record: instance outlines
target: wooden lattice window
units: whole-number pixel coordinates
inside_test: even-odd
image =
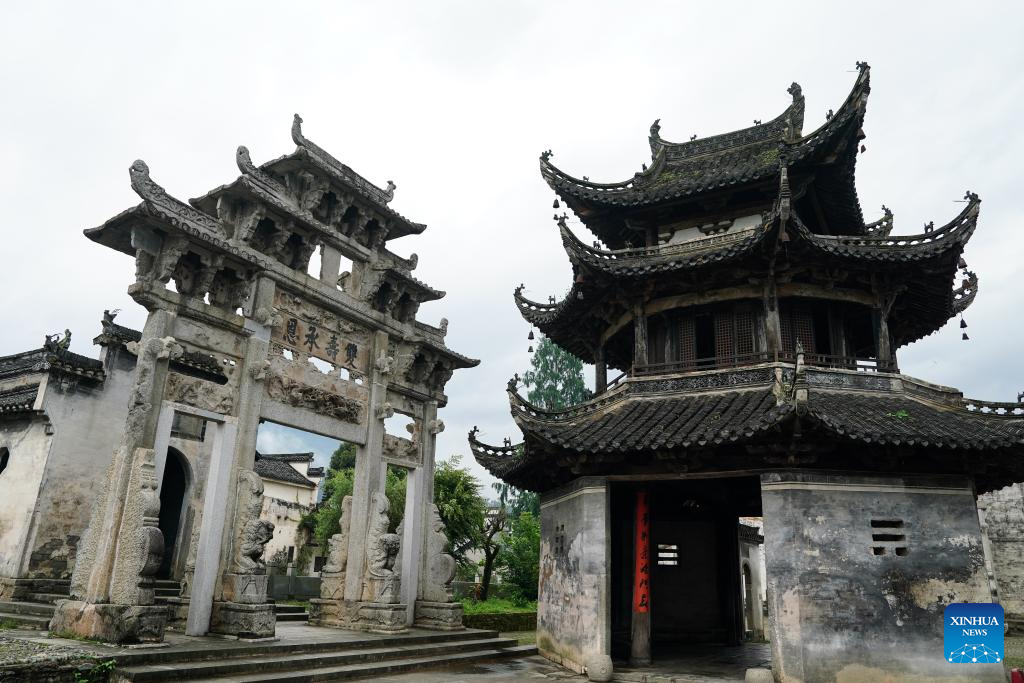
[[[692,316],[683,316],[679,322],[679,355],[678,359],[681,364],[686,367],[693,367],[696,357],[696,349],[694,329],[694,321]]]
[[[799,340],[805,352],[810,353],[817,353],[812,312],[809,306],[801,304],[791,304],[782,307],[780,311],[782,340],[783,351],[795,354],[796,341]]]
[[[754,337],[754,315],[752,311],[742,308],[737,310],[720,312],[716,314],[716,355],[719,366],[726,366],[742,358],[746,360],[754,351],[755,346]]]
[[[715,355],[719,365],[728,364],[733,358],[735,354],[735,321],[734,316],[731,311],[728,312],[720,312],[715,315]]]

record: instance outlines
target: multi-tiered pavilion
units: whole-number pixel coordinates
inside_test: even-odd
[[[542,492],[542,544],[537,642],[546,655],[573,668],[596,667],[607,655],[641,662],[675,650],[667,644],[740,643],[744,637],[744,604],[737,518],[763,516],[772,666],[779,681],[882,680],[907,674],[950,676],[941,648],[944,604],[990,601],[975,495],[1024,478],[1024,421],[1020,405],[967,400],[959,391],[902,375],[896,350],[938,330],[973,302],[979,283],[961,256],[978,223],[980,197],[967,191],[961,211],[945,225],[894,237],[892,212],[865,222],[853,180],[869,89],[869,67],[860,62],[854,90],[817,131],[803,133],[804,97],[794,82],[791,105],[776,119],[731,133],[674,144],[661,138],[657,120],[650,129],[651,164],[624,182],[604,184],[570,176],[552,165],[550,151],[541,156],[541,173],[559,199],[599,241],[590,246],[568,229],[569,216],[555,217],[573,270],[572,287],[561,301],[534,303],[518,287],[514,298],[524,318],[561,346],[596,367],[596,397],[566,410],[547,410],[531,404],[508,384],[513,418],[525,436],[522,444],[493,447],[469,437],[477,461],[508,484]],[[1001,666],[971,669],[977,680],[1004,680]],[[608,368],[625,373],[609,385]]]

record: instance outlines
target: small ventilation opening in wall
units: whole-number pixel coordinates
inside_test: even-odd
[[[908,554],[908,548],[906,544],[906,538],[903,521],[896,519],[871,519],[870,524],[872,532],[872,554],[876,556],[883,556],[891,553],[902,558]]]
[[[664,566],[674,566],[678,565],[678,545],[674,544],[658,544],[657,549],[657,564]]]

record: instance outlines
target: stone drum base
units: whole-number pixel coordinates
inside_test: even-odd
[[[118,644],[127,644],[151,642],[162,642],[168,611],[164,605],[145,605],[95,604],[74,600],[60,600],[48,628],[53,635],[77,638],[83,638]]]
[[[450,631],[463,629],[463,609],[461,603],[419,601],[415,602],[414,625],[423,628]]]
[[[232,635],[241,638],[269,638],[275,635],[276,618],[273,604],[250,604],[231,602],[215,601],[212,608],[210,632],[225,635]]]
[[[407,605],[396,603],[354,602],[350,601],[319,599],[310,599],[309,623],[315,625],[379,633],[399,633],[407,631]]]

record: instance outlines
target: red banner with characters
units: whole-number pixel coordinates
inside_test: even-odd
[[[650,527],[648,494],[645,490],[637,493],[636,507],[635,560],[633,599],[633,611],[643,613],[650,612]]]

